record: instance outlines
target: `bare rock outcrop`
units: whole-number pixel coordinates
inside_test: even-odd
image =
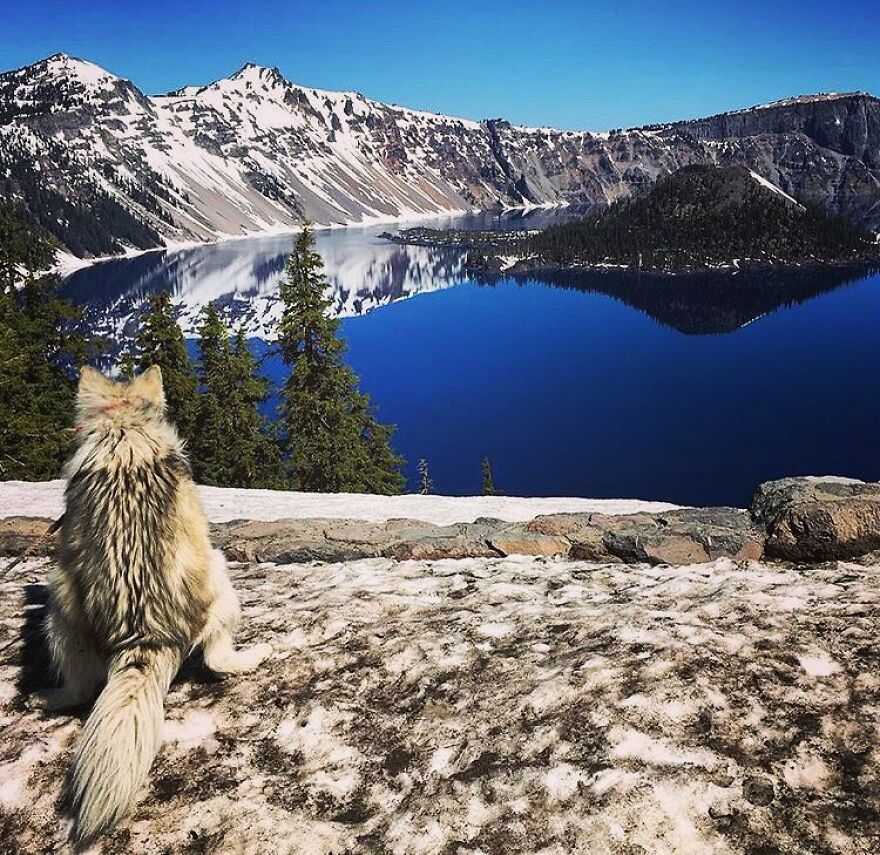
[[[813,562],[856,559],[880,551],[880,486],[850,479],[807,477],[768,482],[758,487],[750,511],[731,508],[691,508],[635,514],[561,513],[537,516],[530,521],[513,523],[485,517],[472,522],[441,525],[410,519],[392,519],[384,522],[310,518],[266,521],[244,520],[212,524],[212,538],[231,561],[292,563],[346,561],[381,557],[399,560],[428,560],[501,557],[517,555],[571,558],[598,562],[679,566],[725,558],[737,561],[762,559]],[[0,518],[0,556],[19,556],[31,549],[36,556],[52,555],[55,537],[45,537],[52,520],[28,517]]]
[[[752,503],[752,514],[757,524],[765,528],[767,533],[766,550],[768,557],[796,561],[819,561],[854,558],[880,549],[880,483],[866,483],[852,479],[828,477],[824,478],[791,478],[765,483],[758,488]]]
[[[215,542],[234,560],[285,562],[320,560],[338,561],[381,556],[401,560],[430,560],[462,558],[485,558],[514,555],[561,556],[597,561],[680,565],[724,557],[738,559],[761,558],[764,537],[745,511],[727,508],[710,509],[685,509],[657,514],[612,515],[573,513],[539,516],[530,522],[510,523],[491,518],[444,526],[409,520],[394,520],[384,523],[312,519],[220,524],[214,527]]]
[[[57,537],[49,534],[53,521],[45,518],[33,517],[13,516],[0,518],[0,557],[17,557],[26,554],[37,556],[48,556],[54,554],[57,541]]]

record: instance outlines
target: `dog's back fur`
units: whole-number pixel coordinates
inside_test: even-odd
[[[74,819],[73,837],[77,843],[86,843],[108,830],[129,811],[157,750],[165,695],[182,660],[196,644],[204,644],[206,664],[223,674],[251,669],[268,653],[266,646],[234,653],[231,638],[238,616],[238,603],[228,581],[222,556],[211,549],[206,521],[180,440],[165,416],[161,374],[155,366],[129,383],[117,383],[88,368],[82,372],[77,403],[77,448],[67,465],[66,511],[60,537],[59,568],[52,582],[47,633],[52,657],[65,682],[50,704],[57,708],[89,702],[106,679],[106,683],[85,726],[67,785]]]
[[[61,535],[61,564],[75,580],[84,619],[100,651],[108,651],[131,645],[189,647],[203,628],[211,598],[208,571],[211,550],[207,522],[188,471],[181,443],[173,427],[163,418],[160,373],[154,368],[127,384],[113,383],[95,372],[84,373],[78,400],[79,447],[67,466],[66,513]]]

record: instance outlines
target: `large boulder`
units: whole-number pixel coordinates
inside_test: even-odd
[[[603,539],[603,544],[610,554],[628,563],[639,562],[680,565],[713,560],[724,557],[736,560],[759,560],[763,553],[763,533],[755,528],[746,512],[732,508],[689,508],[640,518],[646,516],[610,518],[611,526]]]
[[[231,560],[256,562],[299,563],[311,561],[347,561],[381,556],[402,560],[427,560],[490,557],[497,557],[499,553],[490,546],[488,540],[492,533],[508,524],[499,520],[479,519],[472,523],[460,523],[444,526],[408,519],[394,519],[381,523],[344,519],[282,519],[273,521],[240,521],[216,524],[211,528],[213,541]]]
[[[781,479],[760,485],[752,501],[751,512],[753,521],[767,530],[766,555],[772,558],[795,561],[847,560],[861,556],[880,548],[880,483],[867,483],[853,479],[826,476]]]
[[[243,520],[212,525],[212,539],[215,545],[223,551],[230,560],[256,562],[301,563],[311,561],[343,561],[376,556],[382,543],[388,538],[381,525],[350,520],[304,519],[283,519],[270,521]]]
[[[488,518],[480,518],[471,523],[461,523],[445,526],[407,521],[392,520],[384,525],[390,539],[382,551],[382,556],[398,560],[432,560],[497,557],[499,553],[489,544],[492,533],[508,524],[499,520]]]

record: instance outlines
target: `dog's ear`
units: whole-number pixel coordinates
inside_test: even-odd
[[[97,396],[107,393],[112,386],[112,382],[106,378],[97,370],[88,366],[84,366],[81,371],[78,389],[78,393],[80,397]]]
[[[152,365],[132,381],[131,386],[131,390],[146,399],[160,407],[164,406],[165,401],[163,387],[161,370],[159,366]]]

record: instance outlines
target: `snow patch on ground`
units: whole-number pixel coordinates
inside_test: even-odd
[[[499,496],[455,497],[410,494],[399,496],[380,496],[360,494],[315,494],[284,491],[231,489],[201,486],[199,490],[210,522],[224,522],[243,519],[268,521],[289,518],[355,519],[376,522],[406,518],[442,525],[473,521],[481,517],[494,518],[512,522],[526,521],[543,514],[571,512],[599,513],[612,515],[670,510],[677,506],[666,503],[635,500],[591,499],[570,497],[540,498],[504,497]],[[63,513],[63,480],[44,482],[0,481],[0,517],[23,516],[56,518]]]
[[[677,853],[849,853],[875,851],[880,827],[880,739],[877,735],[880,567],[838,563],[793,568],[721,561],[681,568],[598,564],[524,558],[394,562],[385,558],[333,564],[233,565],[230,575],[244,608],[238,643],[270,642],[274,652],[257,671],[216,682],[188,661],[167,696],[165,738],[132,817],[98,849],[106,855],[145,855],[157,852],[330,853]],[[34,695],[49,683],[40,633],[50,561],[29,560],[4,577],[10,559],[0,559],[0,833],[11,852],[65,852],[57,800],[83,717],[40,713]],[[805,672],[803,663],[828,675],[818,679]]]
[[[195,710],[190,712],[181,720],[168,720],[164,722],[162,732],[163,741],[177,743],[183,746],[194,747],[205,744],[215,733],[216,725],[211,715],[203,711]]]
[[[811,676],[820,677],[825,677],[830,676],[838,672],[840,668],[839,664],[834,661],[826,654],[820,653],[812,655],[800,655],[798,658],[802,668]]]

